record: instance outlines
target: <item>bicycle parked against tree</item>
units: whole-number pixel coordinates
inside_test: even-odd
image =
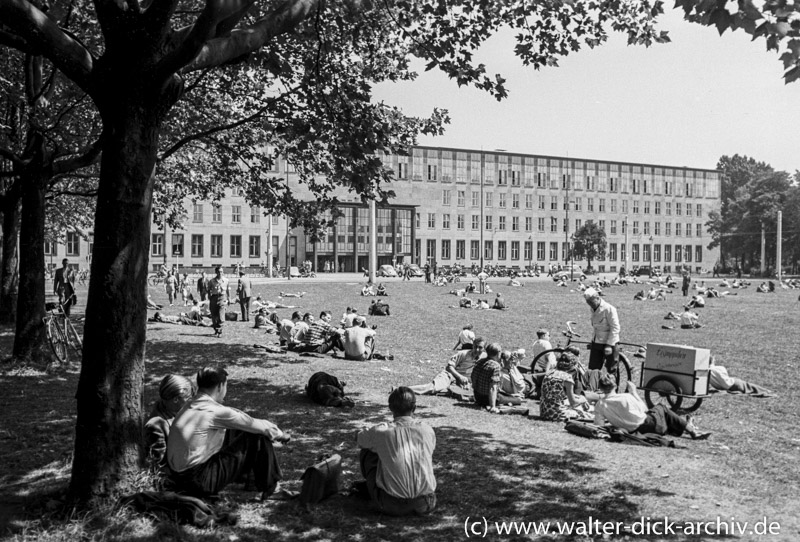
[[[45,326],[46,337],[57,359],[63,363],[69,363],[70,352],[76,360],[81,358],[82,354],[82,339],[73,325],[70,319],[64,311],[64,305],[73,299],[69,298],[62,303],[56,302],[50,302],[46,303],[47,316],[42,319]]]

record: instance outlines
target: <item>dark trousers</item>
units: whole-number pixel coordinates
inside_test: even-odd
[[[687,419],[677,414],[661,403],[647,412],[645,421],[637,428],[636,432],[647,433],[654,433],[662,435],[667,434],[678,437],[682,435],[685,430],[687,423]]]
[[[324,354],[335,348],[342,350],[344,349],[338,334],[334,333],[322,343],[301,343],[288,348],[291,350],[297,352],[311,352]]]
[[[271,441],[265,435],[229,430],[226,436],[226,443],[220,451],[204,463],[179,473],[172,473],[170,477],[177,489],[191,495],[203,496],[216,494],[229,484],[246,475],[253,473],[257,490],[271,494],[283,476]]]
[[[591,370],[595,369],[600,371],[604,366],[609,374],[615,375],[617,371],[619,358],[619,351],[617,345],[612,346],[612,353],[606,357],[604,350],[607,345],[596,343],[592,343],[591,346],[588,369]]]
[[[223,295],[211,295],[209,298],[209,309],[211,313],[212,322],[212,326],[214,329],[218,329],[222,328],[224,320],[224,310]]]
[[[431,512],[436,506],[436,497],[434,493],[410,499],[395,497],[378,487],[376,480],[380,462],[379,455],[369,450],[362,449],[359,456],[361,471],[365,479],[370,498],[382,512],[394,516],[425,515]]]
[[[240,297],[239,300],[240,308],[241,306],[242,321],[249,321],[250,311],[250,305],[251,297]]]

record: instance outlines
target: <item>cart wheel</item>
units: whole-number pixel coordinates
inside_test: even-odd
[[[703,398],[684,397],[680,409],[683,412],[693,412],[700,408],[703,401]]]
[[[647,384],[645,392],[645,399],[649,409],[657,405],[664,404],[674,411],[679,409],[683,399],[680,395],[682,391],[681,387],[671,378],[667,376],[661,375],[650,380]]]

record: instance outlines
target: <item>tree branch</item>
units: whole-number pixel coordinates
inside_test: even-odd
[[[259,49],[276,36],[289,32],[315,12],[319,0],[288,0],[254,24],[232,32],[229,37],[213,39],[203,44],[191,61],[184,65],[183,72],[189,72],[222,65],[232,60]]]
[[[26,162],[20,157],[15,153],[9,149],[5,147],[0,147],[0,156],[10,161],[15,168],[20,168],[25,166]],[[7,172],[15,175],[17,173],[12,172]]]
[[[88,92],[90,88],[90,78],[93,66],[93,60],[87,49],[74,39],[69,36],[52,20],[44,13],[26,0],[0,0],[0,18],[5,26],[13,30],[17,36],[25,41],[30,49],[50,59],[54,65],[76,83],[79,87]]]
[[[53,172],[58,175],[86,167],[96,162],[100,155],[102,148],[102,138],[98,138],[89,146],[81,150],[79,155],[68,159],[58,160],[53,163]]]
[[[0,29],[0,45],[9,47],[10,48],[18,50],[24,53],[31,54],[32,52],[26,40],[10,32]]]

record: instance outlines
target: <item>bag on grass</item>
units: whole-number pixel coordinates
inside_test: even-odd
[[[239,314],[237,312],[231,311],[225,313],[225,321],[238,321]]]
[[[318,503],[326,498],[339,492],[340,488],[341,462],[341,456],[338,454],[334,454],[307,468],[301,477],[303,483],[299,497],[300,502],[305,505]]]
[[[570,420],[565,423],[565,430],[573,434],[587,438],[595,439],[604,438],[608,436],[607,432],[593,424],[577,421]]]

